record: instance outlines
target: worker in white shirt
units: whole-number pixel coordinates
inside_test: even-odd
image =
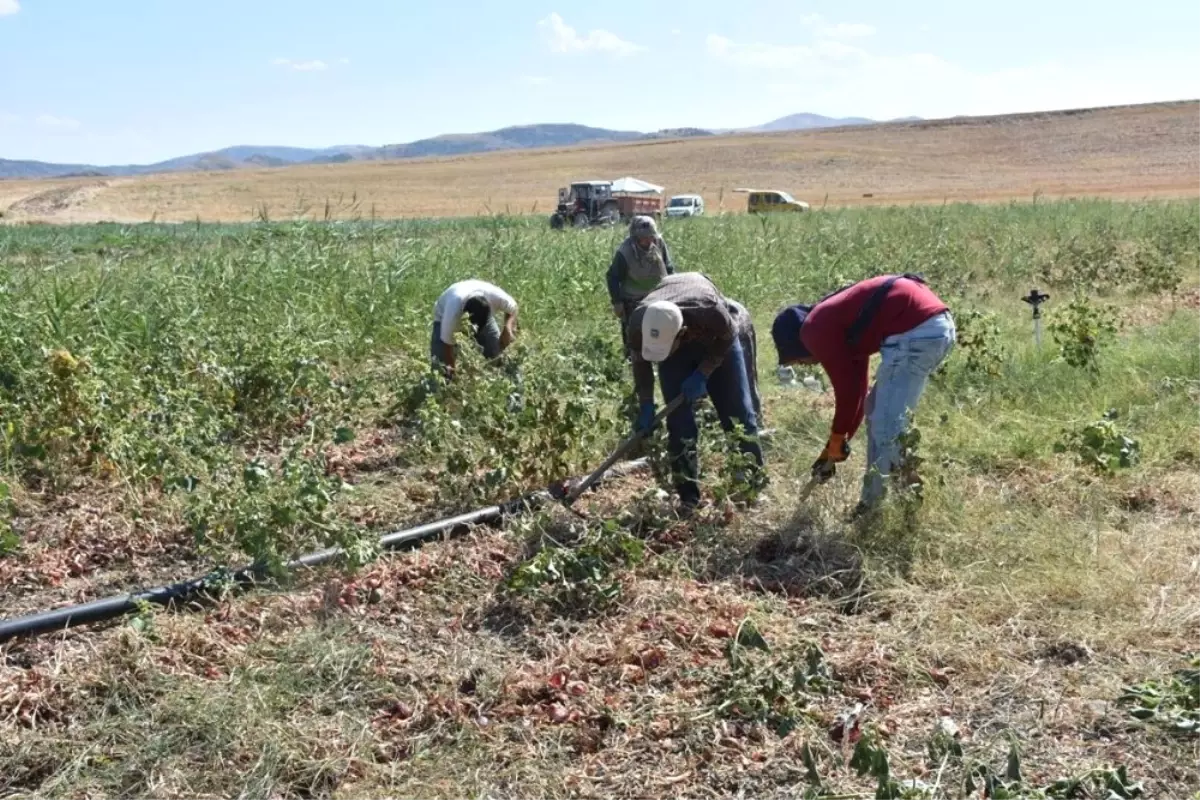
[[[435,366],[440,366],[447,379],[452,379],[456,365],[455,332],[465,329],[464,316],[470,321],[475,340],[488,360],[495,360],[514,340],[518,305],[510,295],[496,285],[478,279],[469,279],[454,283],[443,292],[435,304],[431,344],[431,356]],[[498,313],[504,313],[506,317],[502,329],[497,320]]]

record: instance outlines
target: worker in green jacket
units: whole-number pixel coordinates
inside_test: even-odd
[[[616,250],[607,273],[607,285],[613,311],[621,325],[623,346],[628,353],[627,322],[633,310],[646,295],[658,286],[663,278],[674,273],[669,250],[652,217],[639,214],[632,219],[628,236]]]

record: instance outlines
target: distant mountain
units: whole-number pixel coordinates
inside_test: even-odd
[[[17,161],[0,159],[0,178],[22,178],[27,179],[88,176],[93,177],[126,176],[179,171],[221,171],[241,168],[272,167],[314,162],[343,153],[347,154],[347,160],[352,160],[361,153],[379,149],[362,146],[345,146],[317,150],[304,148],[242,145],[205,153],[194,154],[146,165],[126,165],[104,166],[50,163],[34,161]]]
[[[58,177],[69,174],[87,174],[91,173],[102,174],[98,168],[87,165],[57,164],[25,160],[11,160],[0,158],[0,178],[17,178],[34,179]]]
[[[279,146],[238,145],[214,151],[183,156],[147,165],[100,166],[0,159],[0,178],[115,177],[182,171],[225,171],[238,169],[269,168],[301,164],[343,163],[353,161],[455,156],[492,151],[570,146],[579,144],[706,136],[718,133],[732,133],[795,130],[820,127],[873,124],[872,120],[857,117],[836,119],[814,114],[795,114],[753,128],[716,130],[687,127],[665,129],[652,133],[606,129],[574,124],[540,124],[508,127],[488,132],[464,134],[448,134],[406,143],[381,146],[346,145],[317,149]]]
[[[705,136],[710,136],[715,135],[713,131],[705,129],[690,127],[662,129],[652,134],[646,134],[644,138],[685,138]]]
[[[780,118],[748,130],[758,132],[765,132],[799,130],[817,128],[848,126],[872,124],[874,120],[859,117],[833,118],[811,113],[799,113]]]
[[[573,124],[541,124],[509,127],[490,132],[471,134],[448,134],[404,144],[386,145],[371,157],[388,159],[459,155],[499,150],[522,149],[571,145],[595,142],[617,142],[638,140],[645,137],[644,133],[596,128]]]
[[[780,118],[756,127],[741,130],[751,132],[767,132],[801,130],[820,128],[879,124],[882,121],[859,117],[834,118],[812,113],[799,113]],[[921,117],[906,117],[889,121],[887,122],[903,122],[920,121]]]
[[[613,130],[573,124],[541,124],[509,127],[484,133],[442,135],[407,143],[376,147],[353,145],[316,149],[290,147],[238,145],[215,151],[184,156],[146,165],[101,166],[24,161],[0,160],[0,178],[47,178],[86,175],[97,176],[128,176],[154,173],[188,171],[221,171],[245,168],[259,168],[311,163],[340,163],[352,161],[463,155],[490,151],[576,145],[586,143],[634,141],[648,136],[642,132]]]

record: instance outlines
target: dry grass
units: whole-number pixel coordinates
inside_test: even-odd
[[[954,719],[967,755],[1001,769],[1011,741],[1020,743],[1029,784],[1125,763],[1153,797],[1177,797],[1200,781],[1200,744],[1141,726],[1113,703],[1124,684],[1169,673],[1200,637],[1200,561],[1194,504],[1200,476],[1193,470],[1102,484],[1066,468],[1054,493],[1015,499],[1042,479],[1003,471],[966,475],[948,471],[946,480],[978,484],[968,523],[933,494],[917,527],[893,517],[857,531],[840,520],[856,489],[854,478],[839,478],[799,508],[791,501],[800,479],[781,473],[767,507],[743,516],[713,508],[692,522],[640,525],[652,555],[624,577],[621,604],[605,612],[565,615],[504,590],[502,585],[544,531],[560,537],[579,520],[557,507],[514,529],[489,528],[386,558],[352,579],[329,571],[304,576],[292,591],[232,598],[202,613],[167,613],[7,646],[0,672],[0,791],[51,796],[106,795],[447,796],[641,797],[662,795],[783,797],[806,786],[801,750],[810,747],[828,784],[869,797],[873,788],[845,765],[853,744],[839,737],[839,716],[856,710],[858,724],[885,737],[895,775],[942,781],[939,797],[955,797],[962,767],[930,759],[926,748],[940,718]],[[782,739],[762,725],[715,713],[731,690],[725,647],[744,619],[753,619],[773,650],[765,665],[788,675],[812,644],[821,648],[837,682],[830,693],[809,692],[798,730]],[[346,461],[364,489],[359,508],[390,508],[397,488],[382,480],[371,489],[371,469],[388,470],[385,441]],[[623,479],[580,502],[596,518],[618,515],[644,493],[645,475]],[[804,409],[772,390],[768,411],[783,427]],[[770,459],[785,458],[793,443],[780,441]],[[1132,495],[1134,510],[1113,510]]]
[[[669,193],[699,192],[713,212],[744,210],[745,197],[731,192],[742,185],[781,188],[815,205],[882,205],[939,202],[946,200],[994,201],[1067,196],[1142,197],[1196,196],[1200,191],[1200,105],[1190,102],[809,131],[499,153],[452,158],[165,175],[98,181],[0,181],[0,208],[48,191],[60,199],[62,187],[82,187],[66,207],[48,208],[41,198],[12,209],[10,219],[62,222],[131,221],[249,221],[265,208],[271,218],[324,214],[327,201],[333,216],[424,217],[496,213],[548,213],[559,187],[573,180],[634,174],[664,185]]]

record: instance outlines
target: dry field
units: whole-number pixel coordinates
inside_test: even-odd
[[[226,172],[171,174],[132,178],[0,182],[0,207],[8,220],[57,222],[138,221],[248,221],[265,212],[272,219],[325,214],[326,202],[336,217],[369,216],[388,218],[548,212],[558,187],[572,180],[633,175],[665,185],[668,193],[700,192],[712,211],[744,209],[744,196],[731,193],[732,188],[757,185],[783,189],[815,205],[882,205],[940,202],[944,200],[1000,201],[1046,197],[1094,196],[1127,198],[1194,197],[1200,194],[1200,102],[1186,102],[769,134],[729,136],[484,154],[465,157],[343,164]]]

